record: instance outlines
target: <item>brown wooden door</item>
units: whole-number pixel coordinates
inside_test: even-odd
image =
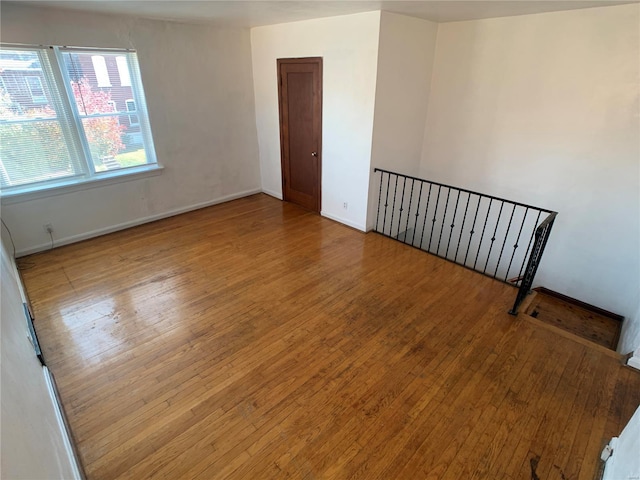
[[[321,157],[322,91],[322,58],[277,59],[278,74],[282,173],[283,199],[297,204],[319,213],[321,206]]]

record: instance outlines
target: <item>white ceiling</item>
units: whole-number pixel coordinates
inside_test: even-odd
[[[295,1],[265,0],[226,0],[181,0],[84,0],[80,1],[42,0],[23,0],[18,3],[24,3],[83,11],[131,15],[143,17],[242,27],[250,27],[377,10],[384,10],[440,22],[445,22],[527,14],[613,5],[639,2],[635,1],[533,0],[486,1],[482,0],[463,1],[453,0],[428,1],[422,0],[345,0],[335,1],[317,0]]]

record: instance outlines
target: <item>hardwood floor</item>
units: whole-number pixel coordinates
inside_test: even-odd
[[[619,433],[640,402],[640,374],[621,366],[619,360],[508,313],[516,291],[508,286],[376,234],[364,234],[261,194],[20,259],[20,264],[33,306],[44,354],[54,374],[89,479],[141,478],[449,479],[593,479],[599,465],[599,453],[606,440]]]

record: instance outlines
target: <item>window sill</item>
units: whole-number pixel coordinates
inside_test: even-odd
[[[165,168],[157,164],[152,166],[134,167],[123,170],[104,173],[94,177],[88,178],[74,179],[35,189],[27,186],[23,189],[0,193],[1,204],[6,205],[30,201],[99,187],[160,175]]]

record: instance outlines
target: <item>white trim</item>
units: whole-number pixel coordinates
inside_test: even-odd
[[[634,352],[634,355],[630,357],[627,361],[627,365],[636,369],[640,370],[640,349],[639,349]]]
[[[615,455],[615,451],[617,447],[618,441],[618,437],[612,437],[608,445],[611,449],[612,453],[609,457],[605,462],[604,469],[601,479],[604,480],[620,480],[613,478],[612,472],[614,472],[617,456]]]
[[[74,480],[82,480],[83,478],[74,452],[69,433],[64,422],[62,414],[61,407],[58,402],[57,397],[51,376],[53,376],[46,366],[43,366],[43,373],[52,404],[53,405],[58,425],[63,441],[64,447],[68,457],[69,462],[71,466]]]
[[[276,198],[280,200],[283,200],[283,196],[281,192],[278,192],[262,188],[262,192],[268,195]]]
[[[137,51],[135,49],[127,48],[95,47],[69,46],[61,46],[57,47],[52,45],[40,45],[46,47],[54,47],[58,48],[62,51],[72,51],[85,52],[89,53],[91,52],[95,52],[116,53],[134,53]],[[35,48],[38,46],[32,46]]]
[[[191,211],[222,203],[263,192],[260,188],[257,188],[228,195],[212,200],[175,209],[158,214],[152,215],[110,226],[71,236],[56,239],[55,244],[56,247],[78,242],[84,240],[147,223],[177,215]],[[20,257],[47,250],[51,247],[49,242],[43,244],[17,251],[15,257]]]
[[[346,225],[366,233],[366,226],[351,221],[322,211],[320,212],[321,216],[322,216],[335,221]]]
[[[30,201],[74,192],[143,178],[160,175],[164,169],[162,166],[154,164],[152,165],[142,165],[139,167],[131,167],[110,171],[90,177],[82,177],[64,181],[56,187],[52,185],[47,188],[28,190],[30,184],[25,185],[25,191],[11,191],[3,192],[0,196],[1,204],[6,205]]]

